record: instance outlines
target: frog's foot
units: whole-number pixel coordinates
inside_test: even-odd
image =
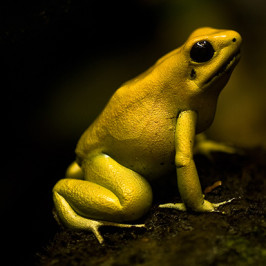
[[[217,142],[212,140],[207,139],[204,134],[201,134],[196,137],[196,143],[194,149],[194,153],[197,154],[201,154],[207,157],[208,159],[213,160],[212,153],[215,152],[220,152],[230,154],[242,154],[242,151],[238,148],[222,143]]]
[[[123,228],[133,228],[131,227],[145,228],[145,224],[125,224],[112,222],[104,221],[97,221],[90,219],[86,219],[88,224],[88,227],[85,229],[91,231],[95,236],[100,244],[103,244],[104,240],[102,236],[99,231],[99,228],[102,226],[111,226]]]
[[[196,209],[195,211],[198,212],[220,212],[218,209],[219,207],[229,203],[236,199],[237,198],[232,198],[232,199],[218,203],[211,203],[205,200],[204,201],[201,207]],[[159,208],[168,208],[175,209],[181,211],[187,211],[187,209],[184,203],[165,203],[167,204],[163,204],[159,205]]]
[[[208,140],[206,140],[206,141],[198,143],[195,147],[194,152],[196,154],[201,154],[205,156],[209,159],[211,160],[213,159],[212,154],[214,152],[220,152],[230,154],[237,154],[238,152],[239,151],[235,148],[231,146],[220,143],[214,141]]]
[[[222,206],[228,204],[235,200],[236,200],[236,198],[232,198],[232,199],[218,203],[212,203],[213,208],[214,206],[214,211],[220,212],[217,210],[220,206]]]
[[[199,212],[215,212],[225,214],[225,212],[218,210],[219,207],[230,203],[236,199],[237,198],[232,198],[232,199],[225,201],[217,203],[212,203],[206,200],[204,200],[204,202],[202,206],[199,210]]]
[[[112,222],[104,221],[99,221],[82,217],[80,216],[76,216],[75,218],[75,222],[73,223],[72,221],[71,225],[64,222],[65,225],[73,229],[89,231],[91,231],[94,235],[100,244],[104,244],[104,240],[99,230],[100,227],[105,226],[111,226],[123,228],[135,228],[133,227],[142,228],[146,228],[145,224],[125,224]],[[74,228],[73,225],[77,224],[77,228]],[[59,223],[61,224],[61,220]]]

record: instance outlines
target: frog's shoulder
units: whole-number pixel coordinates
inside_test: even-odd
[[[76,153],[82,157],[86,153],[91,150],[100,149],[115,141],[123,141],[131,139],[137,139],[143,131],[149,120],[147,111],[149,107],[147,105],[153,104],[150,97],[144,93],[134,91],[130,83],[126,83],[116,91],[100,114],[82,135],[78,142],[76,149]]]

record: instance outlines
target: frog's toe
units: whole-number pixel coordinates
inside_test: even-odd
[[[103,244],[104,242],[104,240],[102,236],[99,231],[99,227],[106,226],[118,227],[123,228],[135,228],[133,227],[142,228],[146,228],[146,225],[144,224],[126,224],[113,222],[103,221],[93,221],[93,226],[91,226],[91,230],[94,234],[100,244]]]
[[[103,244],[104,240],[102,236],[99,231],[99,227],[101,226],[101,223],[100,223],[96,221],[95,220],[95,225],[90,228],[92,232],[93,233],[100,244]]]
[[[175,209],[181,211],[185,211],[187,210],[185,204],[183,203],[167,203],[165,204],[161,204],[160,203],[159,208],[168,208]]]
[[[111,226],[123,228],[130,228],[135,227],[142,228],[146,228],[146,225],[144,224],[127,224],[119,223],[104,221],[99,222],[100,224],[100,226]]]
[[[227,204],[232,202],[233,201],[237,199],[238,198],[232,198],[232,199],[218,203],[212,203],[212,204],[215,209],[215,210],[219,208],[219,207]]]

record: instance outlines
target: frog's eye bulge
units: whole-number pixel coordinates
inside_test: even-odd
[[[199,63],[206,62],[210,60],[213,56],[215,51],[210,43],[210,42],[203,40],[204,41],[199,41],[193,45],[191,50],[190,52],[190,56],[193,61]]]

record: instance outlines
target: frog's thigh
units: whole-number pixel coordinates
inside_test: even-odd
[[[77,213],[84,217],[101,220],[121,222],[135,220],[139,218],[150,208],[152,200],[152,192],[150,186],[143,177],[133,171],[122,166],[115,161],[111,157],[104,155],[98,155],[98,156],[84,162],[83,167],[85,176],[85,180],[67,179],[63,179],[58,182],[53,190],[63,197],[75,211]]]

